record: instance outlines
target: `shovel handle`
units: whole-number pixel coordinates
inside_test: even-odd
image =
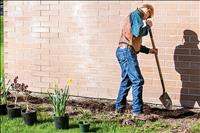
[[[155,56],[156,61],[159,74],[162,87],[163,91],[163,95],[165,92],[165,87],[163,78],[160,66],[159,60],[157,54],[154,54]],[[149,28],[149,32],[150,36],[153,49],[157,48],[155,46],[155,45],[152,32],[151,29],[152,28]]]

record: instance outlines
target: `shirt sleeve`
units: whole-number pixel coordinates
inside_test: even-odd
[[[140,49],[140,52],[148,54],[150,49],[145,46],[142,45]]]
[[[136,11],[135,11],[130,14],[130,18],[131,26],[132,33],[135,37],[139,37],[144,36],[148,34],[148,30],[149,26],[148,25],[144,27],[143,28],[143,24],[144,26],[141,14],[137,9]]]

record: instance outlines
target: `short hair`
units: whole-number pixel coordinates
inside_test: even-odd
[[[150,10],[150,16],[152,17],[154,14],[154,7],[152,5],[148,4],[144,4],[139,8],[148,8],[146,9]]]

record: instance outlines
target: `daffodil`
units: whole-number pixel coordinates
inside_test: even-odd
[[[68,87],[70,84],[72,84],[73,80],[72,79],[68,79],[67,82]]]

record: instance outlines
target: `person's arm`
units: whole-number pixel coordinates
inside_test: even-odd
[[[148,54],[150,53],[153,54],[158,54],[158,49],[156,48],[157,49],[153,49],[147,48],[147,47],[142,45],[140,49],[140,52]]]
[[[143,25],[144,25],[143,22],[142,17],[140,12],[136,10],[137,11],[132,12],[130,15],[131,30],[133,35],[136,37],[139,37],[144,36],[148,34],[148,29],[150,28],[147,24],[144,28]]]
[[[140,52],[148,54],[150,50],[150,49],[145,46],[142,45],[140,49]]]

